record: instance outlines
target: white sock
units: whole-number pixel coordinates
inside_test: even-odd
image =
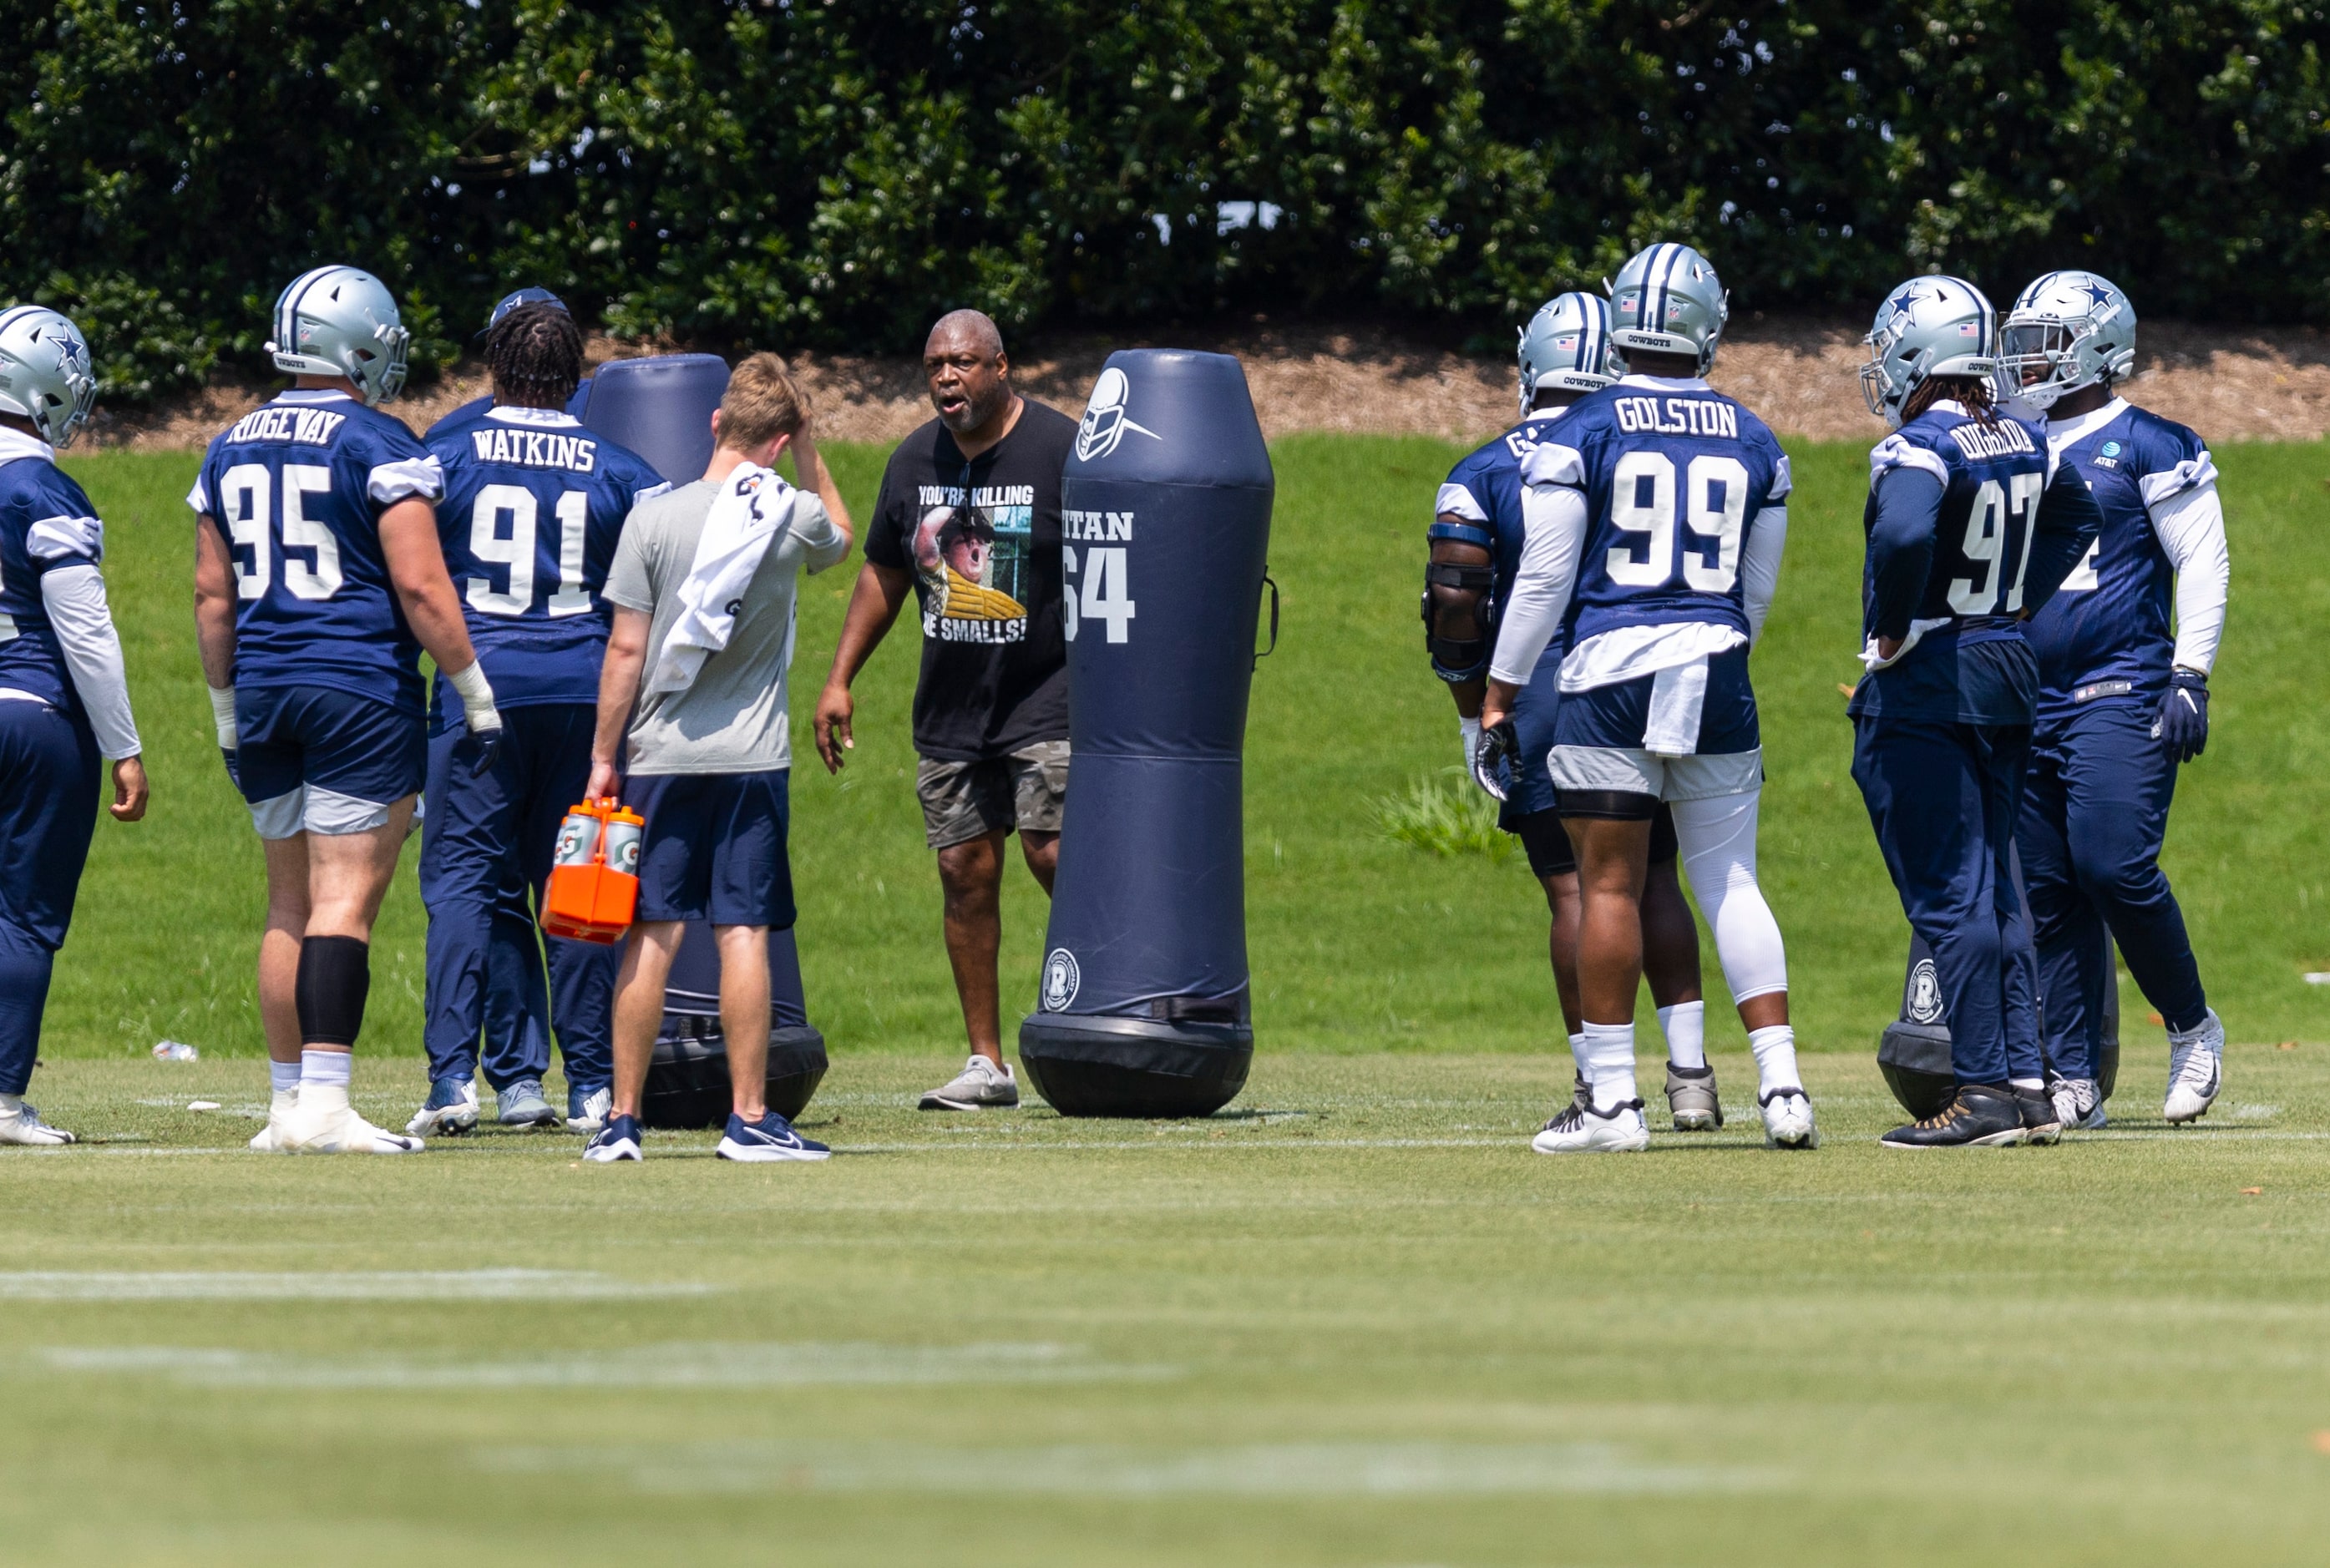
[[[1568,1041],[1579,1078],[1590,1084],[1591,1077],[1586,1046],[1586,1036],[1582,1032],[1568,1034]]]
[[[22,1115],[24,1108],[23,1095],[0,1093],[0,1119],[13,1119]]]
[[[1783,1025],[1750,1031],[1748,1040],[1759,1071],[1759,1094],[1785,1088],[1802,1089],[1802,1082],[1797,1063],[1793,1026]]]
[[[303,1062],[286,1063],[270,1060],[269,1063],[270,1089],[276,1094],[296,1091],[302,1082]]]
[[[1704,1000],[1678,1004],[1656,1010],[1660,1026],[1667,1045],[1670,1063],[1676,1067],[1696,1072],[1706,1067],[1704,1043]]]
[[[2045,1086],[2043,1080],[2035,1078],[2026,1079],[2016,1078],[2009,1080],[2010,1087],[2017,1090],[2034,1091],[2043,1091]]]
[[[1588,1078],[1596,1109],[1605,1111],[1618,1104],[1639,1098],[1635,1080],[1635,1043],[1634,1025],[1598,1025],[1588,1022],[1583,1031]]]
[[[352,1053],[304,1048],[302,1054],[300,1086],[301,1111],[310,1108],[328,1113],[347,1108],[352,1072]]]

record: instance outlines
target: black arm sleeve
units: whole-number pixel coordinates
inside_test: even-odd
[[[2070,465],[2060,468],[2041,497],[2032,526],[2030,563],[2024,576],[2023,614],[2033,615],[2045,605],[2097,539],[2103,523],[2101,511],[2088,486]]]
[[[1946,488],[1942,481],[1921,470],[1899,467],[1886,473],[1877,483],[1875,515],[1869,531],[1867,579],[1871,598],[1871,629],[1880,638],[1905,638],[1929,579],[1940,513]]]

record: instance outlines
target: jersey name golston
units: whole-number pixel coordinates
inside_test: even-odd
[[[1954,426],[1947,432],[1954,442],[1970,458],[1975,460],[2018,454],[2035,454],[2037,449],[2030,434],[2019,421],[2003,420],[1995,427],[1970,421]]]
[[[1739,438],[1736,407],[1726,402],[1694,398],[1623,396],[1614,399],[1614,411],[1618,427],[1622,432]]]
[[[318,446],[328,445],[346,416],[322,409],[270,405],[245,416],[233,426],[226,438],[229,444],[260,440],[289,441]]]

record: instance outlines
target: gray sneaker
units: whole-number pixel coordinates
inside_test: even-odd
[[[1012,1069],[1008,1065],[999,1065],[983,1056],[972,1054],[962,1072],[946,1084],[923,1094],[918,1108],[924,1110],[966,1110],[990,1108],[1012,1108],[1019,1104],[1019,1093]]]
[[[611,1104],[611,1089],[602,1086],[586,1091],[570,1086],[565,1128],[568,1131],[586,1135],[594,1135],[604,1127]]]
[[[1665,1094],[1669,1102],[1674,1128],[1678,1131],[1710,1131],[1721,1129],[1724,1120],[1711,1064],[1695,1070],[1680,1068],[1669,1063],[1665,1082]]]
[[[497,1091],[498,1122],[505,1127],[531,1129],[560,1127],[562,1119],[546,1100],[539,1080],[529,1078],[516,1081]]]

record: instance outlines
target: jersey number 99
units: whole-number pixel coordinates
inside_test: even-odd
[[[1621,533],[1643,535],[1640,547],[1631,541],[1608,549],[1605,571],[1612,581],[1625,587],[1653,588],[1667,586],[1674,574],[1677,473],[1672,460],[1661,451],[1635,449],[1619,458],[1612,482],[1610,522]],[[1732,457],[1704,454],[1691,458],[1682,475],[1683,504],[1680,521],[1688,533],[1681,553],[1681,577],[1688,590],[1712,594],[1729,594],[1736,582],[1746,516],[1748,475],[1745,465]]]

